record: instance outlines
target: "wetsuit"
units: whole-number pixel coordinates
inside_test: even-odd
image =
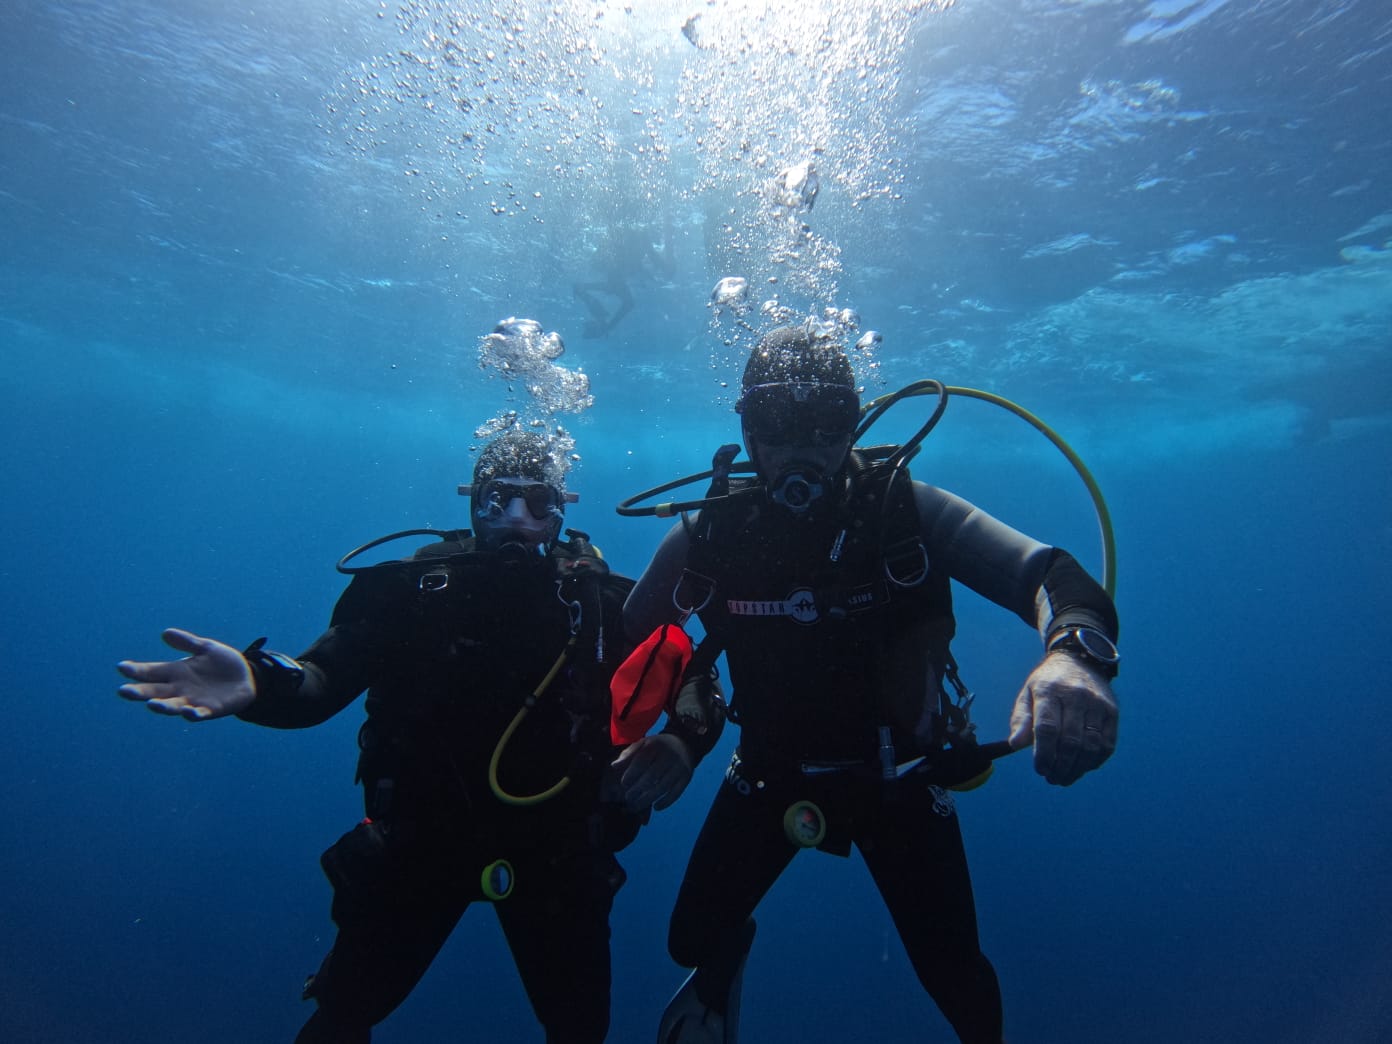
[[[732,687],[730,719],[741,725],[740,745],[695,845],[671,920],[668,949],[680,965],[699,968],[694,983],[701,1003],[723,1013],[729,982],[749,943],[754,908],[798,851],[785,835],[784,814],[794,801],[813,800],[825,814],[827,833],[819,848],[839,854],[860,849],[920,979],[964,1042],[997,1044],[1001,1038],[1001,1001],[994,969],[980,950],[967,860],[951,796],[931,773],[944,739],[941,692],[953,627],[949,581],[956,580],[1021,617],[1046,637],[1067,625],[1088,625],[1114,636],[1117,620],[1108,595],[1065,552],[1028,539],[945,490],[896,482],[900,504],[887,514],[877,509],[886,490],[845,484],[838,500],[798,518],[759,495],[727,501],[671,529],[628,601],[624,618],[635,634],[669,614],[674,590],[681,605],[705,604],[701,620],[725,648]],[[924,756],[918,768],[886,782],[883,764],[903,765]]]
[[[297,685],[262,666],[257,668],[258,699],[242,717],[265,726],[302,727],[324,721],[367,689],[367,720],[361,732],[358,777],[364,786],[366,819],[323,854],[323,867],[334,887],[332,913],[339,935],[305,993],[319,1004],[297,1041],[367,1042],[371,1027],[392,1012],[420,979],[469,903],[483,898],[482,871],[500,858],[512,865],[514,889],[494,907],[547,1042],[600,1042],[608,1030],[610,984],[609,911],[625,875],[613,854],[631,840],[640,824],[618,805],[600,800],[603,771],[615,753],[608,740],[609,678],[625,653],[620,610],[632,582],[609,572],[599,558],[556,550],[550,558],[504,564],[497,556],[471,552],[472,541],[466,537],[426,547],[410,560],[359,573],[339,600],[327,631],[298,659],[305,673]],[[498,784],[509,795],[534,796],[568,775],[572,782],[549,799],[525,807],[502,803],[489,786],[488,769],[501,735],[573,637],[566,662],[506,744],[497,766]]]

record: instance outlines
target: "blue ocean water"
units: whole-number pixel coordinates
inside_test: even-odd
[[[640,571],[665,525],[616,517],[611,506],[639,490],[697,470],[737,432],[730,391],[753,333],[778,317],[850,308],[884,343],[857,358],[874,394],[925,376],[1006,394],[1049,421],[1093,467],[1115,517],[1123,652],[1121,747],[1106,768],[1066,791],[1047,787],[1017,756],[982,790],[959,797],[985,946],[1001,976],[1011,1043],[1223,1041],[1360,1043],[1392,1039],[1392,785],[1387,780],[1392,448],[1392,16],[1379,0],[960,0],[956,3],[457,3],[417,1],[10,0],[0,12],[0,310],[8,714],[6,837],[0,855],[0,1040],[57,1042],[288,1041],[307,1013],[297,994],[333,936],[317,855],[360,815],[352,779],[360,704],[318,729],[292,733],[157,718],[116,698],[115,660],[158,657],[166,625],[297,652],[321,631],[342,585],[332,563],[349,548],[395,529],[466,524],[455,484],[468,478],[480,425],[532,405],[524,387],[479,368],[480,339],[504,316],[530,316],[565,337],[564,367],[588,375],[593,407],[557,418],[576,440],[571,523],[591,532],[619,570]],[[765,902],[745,985],[744,1040],[952,1039],[913,975],[862,864],[814,853],[800,857]],[[1097,529],[1083,486],[1057,452],[1016,417],[955,398],[913,470],[1100,569]],[[732,729],[678,806],[658,816],[623,857],[631,878],[614,910],[614,1041],[646,1041],[681,974],[665,957],[666,920],[687,853],[734,738]],[[492,917],[475,909],[377,1041],[541,1040]],[[963,593],[956,649],[988,738],[1002,731],[1038,645],[1014,618]],[[630,272],[635,309],[604,337],[588,338],[572,284],[593,276],[607,235],[624,225],[672,249],[674,270]],[[806,161],[821,178],[812,209],[771,205],[770,181]],[[743,316],[707,305],[716,280],[736,274],[753,287]],[[884,429],[903,438],[915,420],[908,405]]]

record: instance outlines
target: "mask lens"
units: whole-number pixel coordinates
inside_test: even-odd
[[[739,405],[746,426],[755,437],[768,446],[804,445],[825,447],[846,439],[852,434],[859,419],[859,400],[854,390],[843,386],[813,383],[781,383],[755,386],[746,391]]]
[[[512,499],[522,498],[528,511],[535,520],[546,520],[556,513],[558,502],[556,493],[550,486],[540,483],[521,485],[493,480],[485,484],[483,491],[483,501],[489,511],[503,512]]]

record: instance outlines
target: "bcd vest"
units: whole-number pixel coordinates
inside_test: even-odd
[[[760,496],[738,496],[708,505],[689,529],[692,545],[678,603],[696,605],[709,596],[699,614],[705,628],[726,653],[732,684],[732,717],[741,727],[741,749],[752,757],[776,760],[874,761],[879,745],[879,726],[891,726],[895,748],[905,758],[937,748],[942,743],[942,679],[950,658],[949,644],[954,632],[949,576],[935,567],[920,537],[918,516],[907,471],[892,476],[853,453],[846,492],[839,503],[800,518]]]
[[[573,638],[566,663],[509,745],[502,775],[511,789],[526,793],[584,765],[603,764],[607,755],[608,677],[613,668],[606,656],[602,589],[609,576],[608,567],[580,533],[543,558],[509,561],[493,552],[479,552],[467,530],[419,550],[409,559],[384,563],[356,575],[336,606],[332,620],[335,625],[361,621],[380,633],[381,672],[369,687],[359,772],[364,779],[380,775],[433,777],[481,796],[486,788],[483,772],[503,731]]]

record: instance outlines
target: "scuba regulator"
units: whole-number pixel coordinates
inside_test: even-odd
[[[830,491],[833,480],[795,460],[769,481],[747,480],[732,486],[730,476],[759,474],[753,462],[735,462],[740,447],[730,444],[716,451],[711,470],[686,476],[634,495],[617,505],[617,514],[627,517],[669,517],[710,506],[760,496],[800,517]],[[1046,436],[1071,464],[1089,491],[1101,532],[1103,566],[1102,585],[1109,597],[1114,596],[1116,563],[1115,542],[1110,514],[1097,482],[1076,452],[1046,423],[1016,403],[993,393],[924,379],[871,401],[859,410],[860,419],[848,441],[853,448],[888,410],[906,399],[929,395],[937,400],[928,418],[904,444],[873,447],[859,451],[875,470],[895,480],[943,416],[950,396],[979,399],[1011,411]],[[954,730],[961,743],[944,748],[940,769],[953,776],[949,789],[968,790],[981,785],[990,775],[993,761],[1013,751],[1007,742],[976,743],[968,714],[973,697],[961,683],[951,659],[946,679],[956,692]],[[816,824],[821,810],[800,805],[790,807],[785,827],[789,840],[800,847],[821,842]],[[933,768],[918,758],[909,766],[894,766],[893,748],[882,735],[881,772],[888,778],[916,769],[923,771]],[[661,495],[704,480],[711,482],[703,498],[643,504]],[[891,498],[884,497],[880,507],[886,519]]]

